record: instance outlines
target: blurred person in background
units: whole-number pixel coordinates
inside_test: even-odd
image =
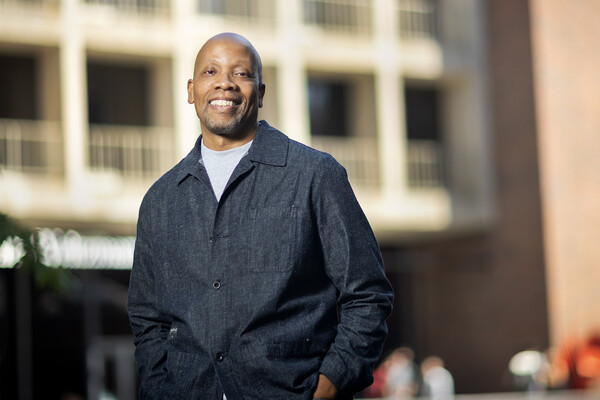
[[[431,356],[424,359],[421,363],[422,387],[421,394],[426,397],[437,400],[444,399],[450,399],[454,397],[454,381],[452,375],[444,366],[444,361],[439,357],[435,356]]]
[[[380,355],[387,330],[385,321],[391,311],[392,289],[384,273],[381,254],[372,231],[350,187],[344,168],[330,156],[293,141],[257,116],[265,94],[260,57],[250,42],[237,34],[225,33],[209,39],[197,54],[193,79],[188,80],[188,102],[195,106],[202,132],[190,154],[151,187],[140,206],[134,259],[127,306],[135,339],[141,399],[229,400],[246,399],[348,399],[372,382],[372,368]]]
[[[550,363],[547,354],[533,349],[517,352],[509,361],[509,370],[511,374],[514,387],[520,391],[528,391],[530,392],[546,390],[548,388],[550,371]]]
[[[369,386],[360,394],[359,398],[380,398],[384,396],[384,390],[386,382],[386,365],[384,361],[383,363],[376,368],[373,373],[373,383]]]
[[[412,349],[408,347],[399,347],[392,352],[386,359],[384,363],[386,375],[385,378],[385,383],[383,391],[384,396],[396,399],[412,398],[418,393],[418,383],[419,377],[418,368],[414,360],[414,353]]]
[[[595,329],[588,334],[581,338],[572,337],[568,337],[561,341],[557,347],[552,350],[550,377],[550,386],[554,389],[591,389],[600,390],[600,329]]]

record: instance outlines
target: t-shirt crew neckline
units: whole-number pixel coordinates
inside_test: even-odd
[[[213,191],[218,201],[219,201],[230,177],[233,171],[240,161],[248,151],[251,146],[253,141],[251,141],[241,146],[231,149],[220,151],[210,149],[206,147],[202,137],[201,144],[201,149],[202,161],[209,177]]]

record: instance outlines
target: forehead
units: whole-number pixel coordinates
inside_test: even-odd
[[[198,55],[197,64],[198,65],[209,63],[234,63],[238,64],[242,63],[246,63],[253,66],[255,62],[253,52],[248,46],[233,39],[216,39],[208,42],[203,46]]]

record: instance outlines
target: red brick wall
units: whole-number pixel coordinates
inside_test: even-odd
[[[532,42],[534,61],[535,90],[542,185],[545,247],[547,266],[551,339],[555,342],[565,335],[586,333],[592,326],[600,326],[600,211],[600,0],[531,0]]]

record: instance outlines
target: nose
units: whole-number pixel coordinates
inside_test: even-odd
[[[225,73],[220,73],[217,77],[217,78],[215,82],[215,87],[216,89],[225,90],[235,90],[237,89],[237,85],[233,80],[229,74]]]

